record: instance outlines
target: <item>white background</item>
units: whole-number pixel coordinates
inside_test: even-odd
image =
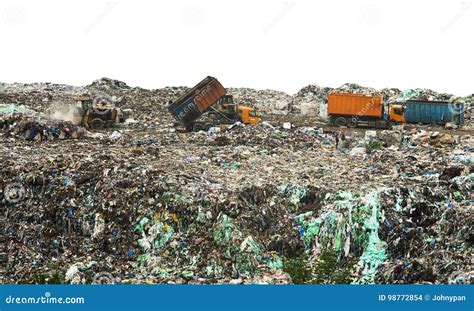
[[[192,86],[207,75],[215,76],[227,87],[269,88],[294,93],[307,84],[316,84],[336,87],[348,81],[371,87],[427,88],[462,95],[474,94],[474,4],[470,1],[349,1],[273,0],[125,1],[0,1],[0,82],[48,82],[85,85],[101,77],[108,77],[124,81],[130,85],[151,88],[184,85]]]

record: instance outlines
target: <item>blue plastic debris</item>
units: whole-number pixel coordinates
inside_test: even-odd
[[[390,231],[394,228],[393,227],[389,221],[387,220],[389,219],[385,219],[384,222],[385,226],[387,227],[388,231]]]

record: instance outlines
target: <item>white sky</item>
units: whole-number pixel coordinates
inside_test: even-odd
[[[207,75],[215,76],[227,87],[269,88],[293,93],[309,83],[336,87],[348,81],[371,87],[427,88],[462,95],[474,94],[474,4],[470,1],[357,1],[265,0],[133,1],[121,0],[99,1],[0,1],[0,82],[49,82],[85,85],[103,76],[121,80],[132,86],[151,88],[185,85],[192,86]]]

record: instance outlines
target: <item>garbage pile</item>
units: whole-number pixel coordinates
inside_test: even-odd
[[[289,95],[283,92],[271,90],[258,90],[246,88],[227,88],[228,93],[234,96],[234,100],[239,104],[251,107],[256,108],[262,113],[266,113],[267,114],[271,113],[276,114],[286,114],[292,111],[292,96]]]
[[[318,115],[324,108],[328,95],[333,92],[350,93],[373,95],[381,95],[386,102],[402,102],[408,100],[421,100],[440,101],[461,102],[471,109],[466,110],[467,119],[471,119],[472,111],[473,95],[465,97],[455,96],[451,94],[441,93],[428,89],[411,89],[401,90],[397,88],[385,88],[378,90],[373,88],[365,87],[352,83],[347,83],[337,88],[322,87],[315,85],[309,85],[303,88],[295,95],[293,100],[299,108],[297,111],[304,115],[309,114]]]
[[[45,112],[54,104],[61,103],[65,105],[74,104],[74,98],[80,96],[87,96],[93,98],[105,98],[112,102],[117,106],[123,109],[141,110],[135,117],[145,122],[151,122],[155,125],[171,120],[166,110],[169,101],[174,99],[187,89],[186,87],[167,87],[155,90],[150,90],[137,87],[130,87],[125,83],[120,81],[107,78],[103,78],[93,82],[89,85],[78,87],[66,85],[46,83],[20,84],[21,83],[7,84],[2,84],[0,88],[0,106],[24,106],[38,112]]]
[[[298,283],[472,283],[473,215],[474,142],[471,135],[444,137],[444,133],[404,129],[370,133],[363,131],[345,132],[344,142],[336,146],[335,133],[316,127],[281,127],[264,122],[255,126],[236,126],[222,133],[181,133],[173,130],[116,132],[73,140],[56,140],[40,143],[12,139],[0,134],[0,156],[3,164],[0,170],[0,211],[3,215],[2,235],[6,237],[8,259],[3,279],[5,283],[69,283],[78,284],[101,283],[190,283],[270,284]]]
[[[15,141],[19,139],[23,139],[31,141],[37,141],[73,139],[81,138],[86,135],[86,130],[82,127],[73,122],[52,119],[48,115],[20,106],[11,105],[4,107],[0,106],[0,132],[5,134],[5,137],[11,141]]]
[[[76,92],[89,94],[89,96],[99,96],[109,98],[119,107],[123,109],[130,109],[141,112],[136,116],[145,120],[157,120],[157,122],[170,119],[166,109],[170,100],[174,100],[189,88],[185,87],[167,87],[160,89],[149,90],[138,87],[130,87],[124,82],[107,78],[102,78],[82,88],[79,88]]]
[[[107,98],[121,109],[131,109],[138,112],[136,118],[154,128],[158,128],[161,124],[173,122],[166,110],[169,102],[175,100],[186,91],[189,87],[167,87],[159,89],[145,89],[138,87],[132,87],[121,81],[105,78],[93,82],[89,85],[77,87],[65,85],[46,83],[22,84],[0,84],[0,105],[22,105],[39,112],[45,112],[53,103],[73,104],[75,96],[83,96]],[[264,115],[297,116],[307,116],[319,118],[327,117],[327,95],[333,92],[357,93],[382,95],[385,101],[389,102],[402,101],[410,99],[439,100],[465,103],[468,108],[466,112],[467,127],[471,126],[472,106],[474,95],[466,97],[454,96],[450,94],[440,93],[427,89],[414,89],[402,90],[395,88],[386,88],[379,90],[351,83],[347,83],[337,88],[325,87],[314,85],[308,85],[295,94],[291,95],[282,92],[271,90],[259,90],[247,88],[227,88],[228,93],[234,96],[237,103],[256,108]]]

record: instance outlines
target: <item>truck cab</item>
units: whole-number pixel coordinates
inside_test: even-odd
[[[389,111],[389,115],[390,121],[397,123],[405,123],[405,119],[404,114],[405,109],[403,105],[397,104],[393,104],[395,105],[390,105]]]
[[[78,110],[81,115],[81,117],[83,117],[92,105],[92,99],[89,97],[75,97],[74,99],[76,102],[76,106],[77,112]]]
[[[223,114],[227,117],[232,120],[237,120],[245,124],[255,124],[259,123],[261,119],[254,108],[243,106],[238,105],[234,103],[233,95],[225,95],[218,100],[215,105],[218,111]]]
[[[255,124],[259,123],[261,119],[257,113],[258,112],[254,109],[249,107],[242,106],[238,106],[238,112],[239,118],[243,124]]]

